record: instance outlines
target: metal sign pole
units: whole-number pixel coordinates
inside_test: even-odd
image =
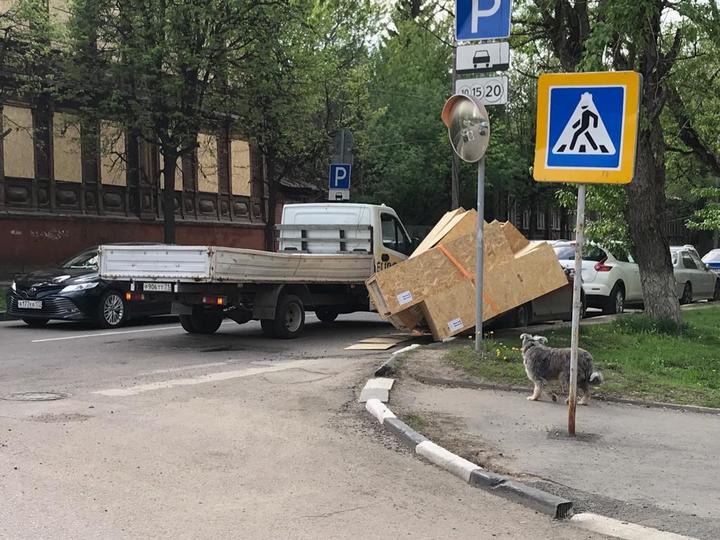
[[[571,360],[568,405],[568,432],[570,436],[575,436],[578,362],[579,330],[579,325],[582,308],[581,288],[582,284],[582,256],[584,241],[586,184],[580,184],[578,189],[576,229],[575,254],[575,272],[573,282],[573,301],[571,343]]]
[[[459,164],[458,157],[455,151],[452,152],[451,173],[451,210],[456,210],[459,206]],[[455,94],[455,89],[457,77],[456,67],[457,59],[457,41],[453,40],[453,57],[452,80],[451,94]]]
[[[483,228],[484,222],[484,191],[485,169],[485,156],[478,161],[477,203],[476,256],[476,330],[475,349],[478,354],[482,349],[483,327],[483,258],[484,240],[483,236],[484,232]]]

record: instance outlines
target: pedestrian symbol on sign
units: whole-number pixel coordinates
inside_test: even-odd
[[[586,92],[581,95],[580,100],[558,140],[551,151],[556,154],[565,154],[586,155],[590,154],[611,155],[616,154],[616,149],[599,113],[593,101],[593,97],[590,92]]]

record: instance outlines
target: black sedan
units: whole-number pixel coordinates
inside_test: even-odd
[[[98,273],[98,259],[97,246],[82,252],[55,268],[30,273],[16,278],[7,292],[7,315],[21,319],[27,324],[34,327],[44,326],[51,319],[78,321],[90,321],[103,328],[113,328],[132,318],[137,318],[170,313],[170,304],[145,301],[127,302],[125,291],[117,289],[110,283],[100,279]]]

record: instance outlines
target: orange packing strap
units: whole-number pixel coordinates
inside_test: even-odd
[[[475,286],[475,278],[457,259],[444,245],[440,244],[438,248],[463,275],[467,279]],[[494,313],[499,313],[499,309],[498,307],[483,289],[483,301],[490,306]]]

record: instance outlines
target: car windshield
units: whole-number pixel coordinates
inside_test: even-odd
[[[98,265],[98,255],[97,250],[91,250],[78,254],[61,265],[62,268],[71,269],[97,269]]]
[[[607,256],[603,250],[595,246],[587,245],[584,248],[583,260],[598,262],[607,258]],[[565,245],[554,247],[554,250],[559,260],[573,260],[575,257],[575,245]]]

